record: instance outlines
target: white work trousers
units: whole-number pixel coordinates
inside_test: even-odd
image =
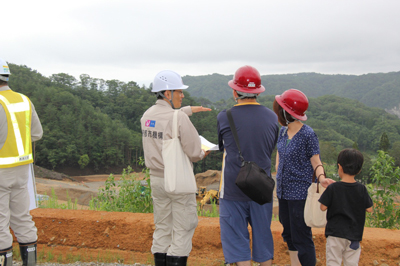
[[[153,234],[153,241],[151,251],[153,253],[166,253],[170,256],[188,256],[192,248],[192,238],[198,223],[196,195],[195,194],[179,195],[172,194],[165,192],[164,185],[164,178],[154,176],[150,175],[154,212],[154,216],[155,230]]]
[[[29,164],[20,166],[8,168],[0,168],[0,250],[5,249],[11,246],[13,241],[9,228],[11,227],[19,243],[31,243],[37,241],[37,229],[29,212],[29,207],[30,203],[28,189],[28,181],[30,168]]]
[[[361,252],[361,245],[356,251],[350,248],[351,241],[343,238],[328,236],[326,243],[326,266],[341,266],[343,261],[343,266],[357,266],[358,264]]]

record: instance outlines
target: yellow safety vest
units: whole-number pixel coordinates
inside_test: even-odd
[[[8,129],[6,141],[0,151],[0,168],[6,168],[33,163],[31,132],[31,122],[32,112],[30,100],[25,96],[10,90],[5,91],[0,91],[0,103],[3,107],[7,117],[7,121]]]

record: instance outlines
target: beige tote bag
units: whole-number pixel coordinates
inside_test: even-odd
[[[304,217],[306,225],[310,227],[319,228],[324,228],[327,222],[326,215],[326,211],[322,211],[320,208],[321,203],[318,201],[320,197],[325,190],[325,188],[321,186],[319,182],[319,178],[317,178],[317,182],[315,182],[316,174],[316,169],[323,165],[318,165],[315,170],[313,176],[312,183],[308,189],[308,193],[305,205],[304,213]]]
[[[172,126],[172,139],[166,140],[163,141],[163,147],[162,154],[164,165],[164,179],[165,191],[169,193],[178,194],[187,194],[196,193],[197,189],[195,178],[193,171],[192,165],[188,157],[183,150],[177,133],[178,131],[178,118],[177,118],[179,110],[175,110],[173,117]]]

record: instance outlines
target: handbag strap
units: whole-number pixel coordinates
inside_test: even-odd
[[[312,183],[316,182],[315,181],[316,178],[317,180],[317,193],[319,193],[319,187],[320,181],[319,183],[319,178],[321,175],[325,175],[326,177],[325,171],[322,164],[319,165],[318,164],[314,170],[313,176],[312,179]],[[317,178],[316,175],[316,170],[319,168],[317,167],[322,167],[323,169],[323,174],[320,174]]]
[[[231,109],[228,109],[226,113],[227,113],[227,115],[229,123],[231,130],[232,133],[236,144],[239,152],[240,159],[242,163],[242,167],[244,164],[244,159],[241,152],[240,145],[238,138],[237,132],[236,129],[231,112]]]
[[[172,124],[172,138],[177,138],[178,124],[178,120],[177,118],[179,110],[175,110],[174,112]]]

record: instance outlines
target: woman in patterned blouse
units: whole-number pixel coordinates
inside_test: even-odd
[[[277,196],[279,201],[279,218],[284,230],[282,234],[283,239],[287,243],[292,266],[299,265],[315,266],[316,262],[315,246],[313,241],[311,228],[306,225],[304,219],[304,208],[307,195],[307,191],[312,182],[313,171],[317,168],[316,176],[320,178],[321,184],[325,187],[334,181],[325,177],[323,167],[316,167],[322,164],[320,158],[319,142],[317,136],[311,127],[300,122],[307,119],[305,112],[308,107],[308,100],[305,94],[298,90],[290,89],[275,97],[273,108],[278,117],[278,121],[282,126],[278,137],[276,163]]]

